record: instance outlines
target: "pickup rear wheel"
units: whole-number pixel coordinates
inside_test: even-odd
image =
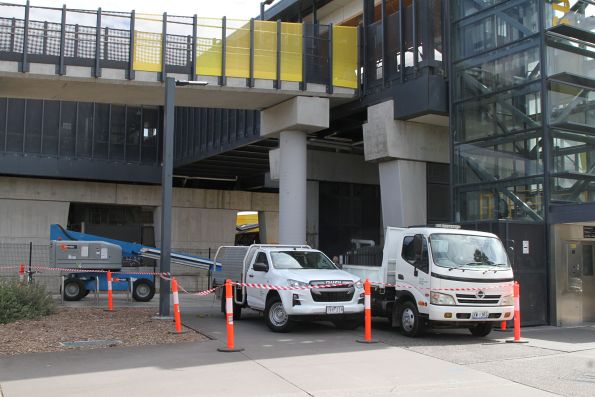
[[[267,301],[264,314],[266,325],[274,332],[278,332],[282,333],[289,332],[293,327],[294,323],[290,320],[289,316],[285,310],[281,301],[280,297],[273,297]]]
[[[404,301],[400,306],[399,312],[401,333],[405,336],[410,337],[414,337],[419,335],[423,331],[423,327],[422,322],[417,307],[414,302],[408,301]]]

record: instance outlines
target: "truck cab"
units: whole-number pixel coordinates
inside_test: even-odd
[[[362,283],[359,278],[338,268],[325,254],[308,246],[272,245],[253,245],[249,247],[222,247],[217,253],[215,261],[222,264],[223,276],[243,285],[235,287],[234,302],[234,316],[237,320],[241,308],[249,308],[263,313],[267,325],[273,332],[288,332],[297,320],[330,320],[339,328],[354,328],[361,324],[364,300]],[[224,280],[220,277],[213,283],[221,285]],[[239,257],[243,257],[241,269],[239,265]],[[226,306],[222,304],[223,312]]]
[[[361,278],[368,278],[376,285],[373,289],[372,311],[390,318],[393,326],[399,326],[403,334],[416,337],[425,327],[468,328],[474,336],[487,336],[495,323],[505,320],[511,320],[514,312],[512,291],[513,273],[505,249],[497,236],[488,233],[450,228],[422,227],[402,228],[389,227],[386,232],[382,263],[378,267],[367,266],[344,265],[343,269]]]

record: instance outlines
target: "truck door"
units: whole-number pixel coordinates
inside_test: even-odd
[[[404,236],[401,257],[397,265],[397,284],[400,280],[421,290],[423,294],[430,287],[429,272],[428,246],[426,238],[420,234],[415,235]]]
[[[258,252],[255,257],[247,272],[246,283],[267,284],[268,280],[267,274],[271,269],[266,253],[262,252]],[[247,287],[246,289],[248,305],[252,308],[264,310],[267,290],[262,288]]]

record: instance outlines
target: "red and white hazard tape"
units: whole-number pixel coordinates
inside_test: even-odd
[[[372,287],[388,288],[417,289],[421,290],[436,291],[474,291],[496,289],[509,288],[513,288],[513,282],[507,282],[507,283],[486,287],[465,287],[443,288],[437,288],[419,287],[413,286],[409,284],[394,284],[376,283],[372,283]]]
[[[194,292],[194,293],[187,291],[183,286],[182,287],[178,281],[178,288],[183,292],[190,295],[205,296],[206,296],[214,292],[218,289],[223,287],[223,284],[222,286],[218,286],[210,289],[198,292]]]
[[[233,285],[242,286],[253,288],[261,289],[274,290],[301,290],[320,289],[340,287],[353,286],[355,283],[334,284],[330,285],[324,284],[319,285],[297,286],[298,287],[290,286],[282,286],[266,284],[250,283],[244,283],[232,282]]]

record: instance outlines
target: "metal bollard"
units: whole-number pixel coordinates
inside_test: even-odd
[[[108,311],[113,311],[113,303],[112,284],[112,274],[110,270],[108,270],[107,273],[107,279],[108,299]]]

